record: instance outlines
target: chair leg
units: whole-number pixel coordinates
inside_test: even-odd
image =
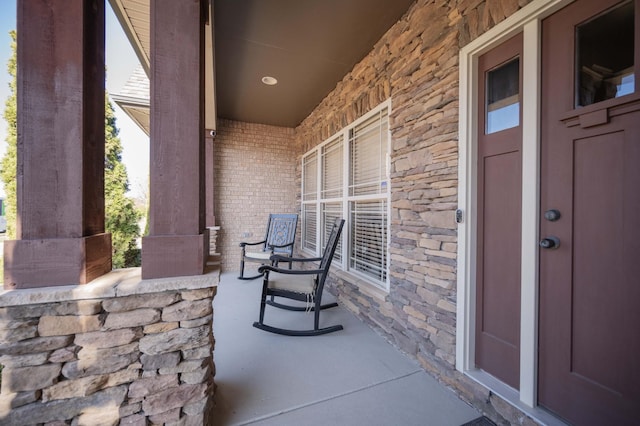
[[[260,307],[259,319],[259,323],[262,324],[264,320],[265,309],[266,305],[267,291],[267,282],[265,277],[265,281],[263,284]]]
[[[319,323],[321,307],[320,301],[321,303],[321,297],[320,297],[315,301],[314,312],[314,330],[318,330],[319,328]]]
[[[262,274],[255,275],[250,277],[245,277],[244,274],[245,264],[244,257],[242,257],[241,262],[240,270],[240,274],[238,277],[238,279],[243,280],[253,280],[257,278],[262,277]]]
[[[244,266],[245,268],[244,255],[241,259],[240,270],[240,274],[238,278],[240,279],[244,279]]]

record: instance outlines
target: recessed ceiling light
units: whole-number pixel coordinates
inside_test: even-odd
[[[262,77],[262,82],[267,85],[276,85],[278,82],[276,78],[269,76],[266,76]]]

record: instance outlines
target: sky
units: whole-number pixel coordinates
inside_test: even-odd
[[[148,185],[149,163],[149,137],[112,101],[116,118],[116,125],[120,131],[119,136],[123,146],[122,158],[128,172],[130,187],[129,195],[134,197],[141,196],[147,191]],[[106,2],[106,54],[107,72],[106,89],[111,94],[118,94],[139,62],[111,8],[109,2]],[[4,112],[4,105],[9,95],[9,85],[10,77],[7,70],[7,64],[11,54],[9,31],[16,29],[16,0],[0,0],[0,112]],[[6,148],[6,137],[7,127],[4,118],[0,113],[0,155],[4,155]],[[0,182],[0,196],[4,196],[4,190]]]

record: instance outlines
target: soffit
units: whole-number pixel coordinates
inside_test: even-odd
[[[291,127],[297,126],[359,61],[364,58],[387,30],[400,19],[415,0],[214,0],[215,86],[218,117],[241,121]],[[134,47],[144,69],[148,74],[150,49],[149,32],[149,0],[109,0]],[[274,76],[279,82],[274,86],[264,85],[261,81],[263,76]]]

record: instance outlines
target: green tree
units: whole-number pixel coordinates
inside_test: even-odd
[[[136,209],[132,200],[125,195],[128,190],[128,178],[125,166],[121,161],[122,147],[112,106],[106,94],[105,97],[105,229],[112,234],[112,250],[113,268],[140,266],[140,254],[135,241],[140,235],[138,221],[141,216]],[[4,117],[8,126],[8,132],[6,140],[8,146],[5,154],[1,161],[1,169],[0,177],[4,184],[6,196],[5,205],[8,238],[15,239],[16,209],[17,131],[17,58],[16,52],[17,44],[17,36],[15,31],[10,31],[12,55],[8,63],[8,70],[11,77],[10,86],[10,95],[5,104]]]
[[[7,224],[7,235],[9,239],[15,239],[16,235],[16,181],[17,159],[17,55],[16,32],[11,30],[10,35],[12,40],[11,45],[12,54],[8,62],[7,68],[10,76],[10,94],[5,103],[4,117],[7,124],[7,134],[6,138],[7,146],[6,152],[1,161],[1,166],[0,177],[4,185],[6,197],[5,200],[5,212]]]
[[[140,252],[136,245],[136,240],[140,235],[139,224],[140,214],[136,209],[132,200],[125,195],[129,187],[127,172],[125,167],[121,160],[122,148],[121,142],[118,136],[119,131],[116,126],[116,120],[111,102],[105,95],[105,231],[111,233],[112,243],[112,260],[114,268],[120,268],[140,265]]]

